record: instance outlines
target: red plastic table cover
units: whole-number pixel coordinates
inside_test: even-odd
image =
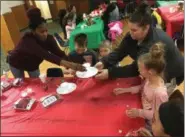
[[[175,8],[178,6],[176,5],[169,5],[171,6],[167,6],[159,7],[158,10],[159,13],[165,22],[166,27],[166,31],[169,36],[172,37],[174,36],[172,35],[176,32],[180,32],[182,28],[182,26],[184,23],[184,11],[176,11],[172,13],[170,12],[170,8],[173,9],[171,8]]]
[[[123,136],[128,132],[139,128],[144,126],[144,120],[140,118],[134,118],[134,119],[127,117],[125,111],[130,108],[141,108],[141,102],[139,94],[131,95],[133,94],[123,94],[116,97],[112,92],[114,88],[128,87],[140,84],[140,79],[138,78],[119,79],[107,81],[98,81],[93,78],[89,79],[79,79],[75,78],[71,79],[65,79],[65,81],[73,82],[77,84],[77,89],[73,92],[67,95],[62,95],[63,101],[57,103],[52,106],[45,108],[40,104],[39,99],[42,97],[52,93],[56,93],[56,88],[63,81],[60,79],[55,77],[48,85],[48,90],[44,92],[43,86],[39,79],[26,79],[21,87],[13,88],[3,93],[1,97],[1,136]],[[18,111],[13,109],[14,102],[20,98],[21,94],[26,88],[30,88],[36,93],[30,96],[38,100],[38,101],[33,107],[30,111]]]

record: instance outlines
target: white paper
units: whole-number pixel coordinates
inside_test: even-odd
[[[76,89],[77,85],[74,83],[65,82],[61,84],[57,89],[57,93],[60,94],[68,94],[72,92]]]
[[[90,63],[84,63],[83,66],[86,67],[86,68],[91,66]]]
[[[98,69],[94,67],[86,67],[86,69],[87,71],[82,72],[78,71],[76,72],[76,76],[80,78],[89,78],[94,76],[98,73]]]

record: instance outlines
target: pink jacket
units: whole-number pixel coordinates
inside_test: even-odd
[[[122,28],[123,30],[123,24],[119,21],[114,21],[116,22],[112,22],[108,24],[109,28],[108,37],[111,38],[112,41],[116,40],[116,37],[120,35],[123,31]]]
[[[133,94],[136,93],[141,92],[141,98],[143,109],[139,109],[139,117],[141,117],[150,121],[152,120],[154,112],[159,109],[159,106],[164,102],[168,101],[168,99],[167,88],[164,86],[159,87],[155,88],[153,88],[149,85],[148,81],[144,81],[143,85],[138,86],[134,87],[133,87],[130,89]]]

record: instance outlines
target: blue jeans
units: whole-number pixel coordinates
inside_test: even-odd
[[[24,74],[24,70],[21,70],[14,67],[10,66],[10,69],[15,79],[16,78],[24,78],[25,77]],[[40,70],[38,68],[37,70],[31,71],[27,71],[29,75],[30,78],[38,78],[40,74]]]

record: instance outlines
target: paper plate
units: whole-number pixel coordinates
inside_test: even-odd
[[[82,72],[78,71],[76,72],[76,76],[80,78],[89,78],[94,76],[98,73],[98,69],[94,67],[87,67],[86,69],[87,71]]]
[[[56,91],[57,91],[58,94],[64,94],[62,95],[67,94],[68,94],[74,91],[76,88],[77,87],[75,83],[71,83],[65,82],[63,83],[58,87]]]
[[[91,66],[90,63],[85,63],[82,65],[86,68]]]

